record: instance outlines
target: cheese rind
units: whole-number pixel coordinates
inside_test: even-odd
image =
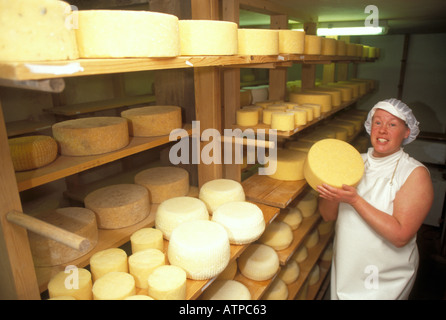
[[[92,291],[94,300],[124,300],[126,297],[131,296],[136,294],[136,290],[134,277],[131,274],[123,272],[110,272],[95,281],[93,285]]]
[[[71,270],[62,271],[53,276],[48,283],[48,291],[50,299],[54,299],[60,297],[72,297],[78,300],[93,300],[92,289],[92,280],[91,273],[87,269],[81,268],[76,268]]]
[[[186,280],[187,282],[186,272],[181,268],[177,266],[173,265],[165,265],[157,268],[149,275],[148,280],[148,292],[149,296],[157,300],[186,300]]]
[[[275,221],[278,221],[283,222],[289,225],[292,230],[294,230],[298,229],[302,222],[303,216],[299,208],[287,207],[286,209],[282,209],[280,213],[276,218]]]
[[[164,265],[166,261],[164,253],[160,250],[156,249],[147,249],[134,253],[128,257],[129,272],[135,279],[135,283],[136,287],[144,289],[148,288],[148,276],[158,267]]]
[[[237,181],[229,179],[214,179],[203,184],[200,189],[199,194],[199,199],[203,201],[206,205],[210,214],[217,209],[217,207],[227,202],[236,201],[245,201],[245,195],[244,190],[241,184]]]
[[[277,30],[257,29],[238,29],[238,55],[275,55],[279,54],[279,35]]]
[[[316,104],[321,106],[321,111],[322,113],[330,111],[332,108],[332,99],[330,94],[314,92],[289,92],[289,100],[298,103],[299,105],[308,104]]]
[[[246,277],[252,280],[258,281],[262,281],[270,279],[276,274],[279,268],[279,259],[277,254],[274,249],[267,245],[257,243],[253,243],[247,248],[243,252],[238,259],[238,266],[241,273]]]
[[[90,257],[90,269],[92,276],[93,282],[100,278],[106,274],[112,272],[128,272],[128,258],[126,253],[123,249],[119,248],[109,248],[97,252]]]
[[[279,36],[279,53],[294,54],[301,54],[304,52],[305,36],[305,32],[296,30],[278,30]]]
[[[267,245],[278,251],[288,248],[293,240],[294,236],[292,230],[290,226],[284,222],[276,221],[272,221],[266,228],[264,232],[258,241],[263,244]]]
[[[277,149],[277,156],[270,159],[267,168],[269,168],[269,166],[276,167],[276,171],[268,175],[271,178],[283,181],[295,181],[304,179],[304,165],[306,157],[306,153],[299,151],[288,149]]]
[[[243,108],[244,109],[237,110],[236,113],[236,121],[237,125],[244,126],[254,126],[258,124],[259,118],[259,112],[257,109],[253,109]]]
[[[321,54],[322,44],[322,37],[314,35],[305,35],[304,53],[307,54],[314,55]]]
[[[150,248],[157,249],[163,252],[164,248],[163,234],[160,230],[153,228],[141,228],[133,233],[130,237],[131,247],[133,253],[147,249],[152,249]]]
[[[274,129],[280,131],[290,131],[294,130],[295,126],[295,117],[294,113],[290,112],[284,112],[286,111],[282,112],[273,112],[271,115],[271,129]]]
[[[206,289],[200,297],[200,300],[251,300],[251,294],[249,290],[245,285],[238,281],[234,280],[216,280]]]

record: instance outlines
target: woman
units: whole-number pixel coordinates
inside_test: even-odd
[[[419,132],[418,123],[409,107],[399,100],[389,99],[377,103],[368,114],[365,127],[370,136],[372,146],[363,157],[365,168],[364,176],[356,188],[344,185],[341,189],[325,185],[319,186],[317,190],[320,194],[319,209],[324,221],[337,220],[335,234],[331,280],[331,299],[407,299],[409,295],[415,279],[418,263],[418,252],[416,242],[416,234],[429,211],[433,200],[433,187],[427,168],[404,152],[402,146],[413,141]]]

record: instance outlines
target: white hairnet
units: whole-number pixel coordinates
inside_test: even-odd
[[[394,98],[384,100],[377,103],[370,111],[364,125],[366,130],[369,135],[371,131],[371,127],[372,119],[376,109],[382,109],[401,119],[406,122],[407,125],[410,130],[410,134],[409,137],[403,140],[403,146],[415,140],[420,131],[418,127],[419,123],[416,119],[412,111],[406,104],[401,101]]]

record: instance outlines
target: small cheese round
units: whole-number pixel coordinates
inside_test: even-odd
[[[188,171],[179,167],[165,166],[163,167],[156,167],[144,170],[136,174],[134,178],[135,183],[138,185],[144,186],[149,192],[151,203],[157,204],[174,197],[186,196],[188,194],[190,186],[189,181],[189,175]]]
[[[318,199],[316,195],[312,192],[311,193],[310,189],[305,190],[302,194],[297,200],[296,208],[300,210],[304,218],[312,216],[316,211],[317,209],[318,203]]]
[[[254,126],[258,124],[259,118],[259,114],[258,110],[252,109],[244,108],[236,111],[236,121],[237,125],[242,126]]]
[[[231,260],[228,265],[218,276],[218,280],[233,280],[236,275],[238,269],[237,264],[237,260],[235,259],[233,260]]]
[[[239,28],[238,31],[238,55],[275,55],[279,54],[279,35],[277,30],[261,29],[243,29]]]
[[[286,284],[280,277],[276,277],[270,285],[265,292],[262,297],[263,300],[286,300],[288,297],[289,291],[288,293],[288,288]]]
[[[306,157],[306,153],[299,151],[288,149],[277,149],[277,156],[271,158],[266,168],[272,167],[277,169],[275,171],[267,176],[271,177],[271,178],[283,181],[294,181],[301,180],[305,179],[303,170]]]
[[[251,300],[251,294],[249,290],[245,285],[238,281],[234,280],[216,280],[204,291],[200,297],[200,300]]]
[[[295,253],[292,258],[292,259],[296,260],[296,262],[300,263],[304,261],[308,256],[308,251],[304,244],[295,252]]]
[[[280,221],[285,223],[289,225],[292,230],[294,230],[298,229],[301,224],[303,216],[299,208],[287,207],[289,208],[283,209],[281,210],[280,214],[276,217],[275,221]]]
[[[213,212],[212,221],[216,222],[223,226],[227,232],[230,243],[238,245],[247,244],[256,240],[261,236],[265,229],[265,222],[262,210],[255,204],[243,201],[233,201],[221,205]]]
[[[163,252],[157,249],[146,249],[141,251],[134,253],[128,257],[129,272],[135,279],[135,283],[136,287],[144,289],[148,288],[148,276],[158,267],[165,264],[166,260]]]
[[[91,273],[87,270],[83,268],[75,268],[71,270],[62,271],[53,276],[50,280],[48,284],[48,289],[49,297],[52,299],[59,297],[66,296],[72,297],[78,300],[93,300],[92,291],[92,280]]]
[[[159,230],[154,228],[146,228],[142,228],[134,232],[130,237],[131,246],[132,254],[142,250],[149,249],[157,249],[163,252],[164,248],[163,233]]]
[[[294,113],[290,112],[284,112],[273,112],[271,115],[271,129],[274,129],[280,131],[291,131],[295,129],[295,118]]]
[[[297,280],[297,277],[298,279],[300,273],[300,269],[298,264],[296,260],[290,259],[292,260],[288,261],[284,267],[281,267],[281,269],[278,275],[279,278],[287,284],[290,284]]]
[[[262,121],[263,124],[271,125],[272,118],[272,114],[278,111],[277,110],[271,109],[270,109],[267,108],[263,110],[263,114]]]
[[[91,192],[84,198],[85,207],[96,213],[98,228],[105,229],[114,229],[121,228],[136,224],[147,217],[150,212],[149,192],[142,186],[134,184],[118,184],[104,187]]]
[[[223,271],[229,263],[230,255],[230,246],[228,236],[226,230],[219,224],[215,222],[204,220],[195,220],[185,222],[176,227],[172,232],[167,251],[168,259],[170,264],[178,266],[185,270],[188,278],[195,280],[202,280],[209,279],[217,275]]]
[[[334,187],[341,188],[343,184],[351,186],[356,186],[362,178],[364,171],[364,164],[361,156],[357,150],[351,145],[343,141],[335,139],[325,139],[315,143],[309,151],[304,167],[304,172],[305,178],[309,185],[316,191],[317,187],[325,183]]]
[[[181,268],[177,266],[173,265],[165,265],[157,268],[149,275],[148,280],[148,294],[156,300],[186,300],[186,280],[187,282],[186,272]]]
[[[301,54],[304,52],[305,36],[305,32],[296,30],[278,30],[279,34],[279,53],[292,54]]]
[[[214,179],[203,184],[200,189],[199,194],[199,199],[203,201],[206,205],[210,214],[211,214],[215,211],[217,207],[227,202],[236,201],[245,201],[245,193],[243,188],[240,182],[234,180],[228,179]]]
[[[308,249],[310,249],[314,247],[319,241],[319,233],[317,229],[314,229],[307,237],[304,243],[305,247]]]
[[[129,141],[129,137],[128,124],[126,119],[119,117],[89,117],[63,121],[56,123],[52,126],[52,133],[60,148],[60,154],[68,156],[85,156],[102,154],[120,149],[128,145]]]
[[[90,257],[90,269],[92,276],[93,282],[100,278],[106,274],[112,272],[128,272],[128,258],[126,253],[123,249],[117,248],[109,248],[97,252]]]
[[[278,251],[288,248],[293,240],[294,236],[290,226],[284,222],[276,221],[272,221],[266,228],[264,232],[258,241],[263,244],[267,245]]]
[[[305,110],[301,109],[297,109],[293,108],[294,109],[290,110],[289,111],[294,113],[295,119],[295,126],[302,126],[307,124],[307,113]]]
[[[162,232],[163,237],[169,241],[173,230],[179,225],[187,221],[198,220],[209,220],[209,215],[205,203],[199,199],[192,197],[185,196],[183,197],[176,197],[163,201],[158,207],[155,219],[155,227]]]
[[[124,300],[126,297],[131,296],[136,294],[136,290],[134,277],[128,273],[122,272],[110,272],[95,281],[93,285],[92,291],[94,300]]]
[[[314,117],[314,109],[308,106],[300,106],[299,104],[299,106],[292,108],[295,110],[302,110],[306,112],[307,118],[306,116],[306,121],[309,122],[313,121]]]
[[[252,280],[258,281],[262,281],[270,279],[276,274],[279,268],[279,259],[277,254],[275,250],[269,246],[263,244],[255,243],[246,248],[243,252],[238,259],[238,266],[240,271],[242,275]]]
[[[320,277],[320,268],[318,264],[316,264],[310,272],[309,275],[309,285],[313,285],[317,283],[319,281]]]
[[[336,39],[330,38],[322,38],[321,45],[321,54],[324,55],[336,55]]]
[[[313,55],[317,55],[321,54],[322,41],[322,37],[314,35],[305,35],[304,53],[307,54]]]

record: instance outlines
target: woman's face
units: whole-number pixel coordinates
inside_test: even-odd
[[[371,143],[374,149],[373,155],[377,157],[384,157],[397,152],[400,148],[404,139],[408,137],[410,133],[410,129],[408,128],[403,120],[382,109],[377,109],[373,115],[371,131]]]

